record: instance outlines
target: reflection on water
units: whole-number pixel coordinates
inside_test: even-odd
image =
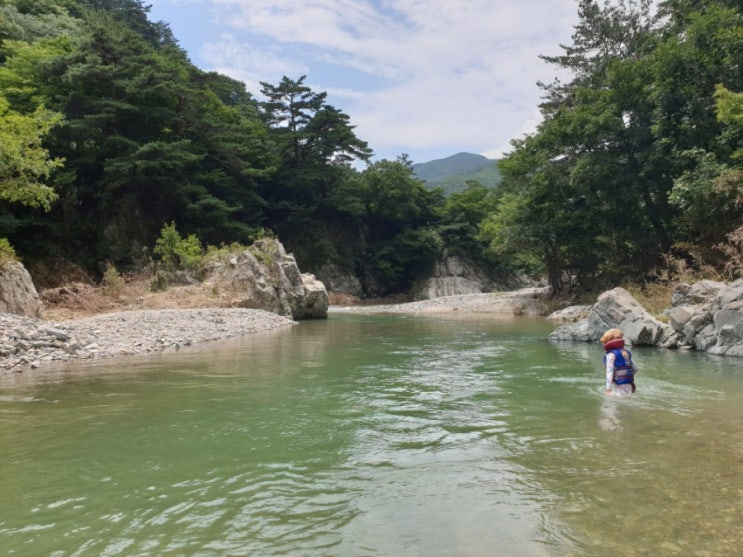
[[[4,555],[273,555],[394,556],[733,555],[743,544],[743,425],[739,419],[743,390],[740,360],[689,353],[637,349],[632,352],[642,366],[635,397],[604,397],[600,346],[545,341],[550,325],[530,320],[502,321],[476,317],[341,316],[173,355],[84,364],[0,379],[0,519],[0,552]]]

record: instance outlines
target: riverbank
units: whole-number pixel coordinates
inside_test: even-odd
[[[399,314],[431,314],[456,312],[463,313],[476,313],[499,314],[511,316],[545,316],[548,312],[546,298],[550,289],[546,287],[536,287],[511,291],[474,294],[455,295],[413,302],[394,304],[370,305],[330,306],[328,313],[376,313]]]
[[[175,307],[171,308],[121,310],[91,315],[89,311],[75,315],[64,314],[66,318],[45,320],[10,314],[0,314],[0,373],[20,372],[38,368],[47,363],[110,358],[154,353],[271,330],[296,324],[293,320],[266,311],[236,308],[192,307]],[[360,313],[432,314],[437,313],[482,313],[508,315],[543,315],[545,288],[528,288],[516,291],[452,296],[416,302],[379,305],[330,306],[328,313]],[[57,307],[50,315],[57,316],[62,314]]]
[[[168,309],[121,311],[62,321],[45,320],[9,314],[0,314],[0,373],[22,372],[40,367],[46,363],[108,358],[156,353],[193,345],[267,331],[296,324],[293,320],[266,311],[240,308],[181,308]]]

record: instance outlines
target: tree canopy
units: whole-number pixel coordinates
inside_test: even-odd
[[[571,45],[563,46],[564,55],[543,58],[574,76],[570,81],[544,85],[545,100],[541,107],[543,119],[536,132],[513,142],[513,150],[501,165],[504,175],[502,204],[487,218],[482,231],[494,251],[517,258],[529,254],[543,263],[553,287],[559,291],[576,283],[600,285],[647,276],[666,254],[689,258],[712,258],[712,247],[741,222],[740,185],[740,127],[734,116],[735,92],[743,91],[743,74],[739,62],[743,46],[743,28],[739,6],[726,2],[662,2],[657,14],[648,0],[608,2],[579,1],[579,20]]]
[[[173,227],[207,245],[246,243],[266,233],[277,235],[307,271],[319,272],[333,265],[359,277],[368,296],[407,291],[445,251],[464,254],[487,268],[546,275],[555,291],[646,279],[669,256],[730,270],[722,244],[743,224],[743,30],[739,1],[665,0],[655,9],[651,0],[578,0],[578,21],[570,44],[543,59],[569,78],[543,83],[542,121],[534,133],[513,140],[511,153],[498,165],[504,180],[493,189],[472,181],[451,196],[425,187],[414,175],[408,156],[372,162],[373,150],[357,133],[349,115],[329,103],[327,92],[313,90],[305,75],[262,84],[256,98],[241,81],[194,67],[165,23],[149,21],[149,8],[139,0],[0,0],[0,237],[7,237],[27,262],[66,260],[95,275],[112,265],[132,270],[145,264],[163,230]]]

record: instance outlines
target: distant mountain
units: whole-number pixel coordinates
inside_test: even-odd
[[[428,162],[413,164],[413,170],[417,178],[425,182],[428,188],[433,189],[438,187],[442,188],[447,195],[465,190],[468,180],[477,181],[487,187],[495,187],[502,179],[497,167],[498,160],[489,159],[481,155],[469,153],[459,153],[449,157]]]

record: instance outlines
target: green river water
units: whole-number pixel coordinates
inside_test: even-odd
[[[605,398],[599,344],[547,342],[552,325],[538,320],[331,314],[329,319],[172,354],[71,365],[0,377],[0,555],[27,556],[449,556],[733,556],[743,552],[743,358],[637,348],[633,352],[642,368],[634,398]]]

